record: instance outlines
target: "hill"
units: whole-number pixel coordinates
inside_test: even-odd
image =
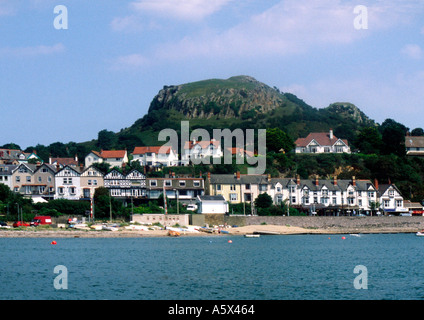
[[[158,144],[157,135],[160,130],[167,128],[179,130],[181,120],[189,120],[191,128],[203,128],[211,132],[215,128],[219,129],[228,128],[232,130],[236,128],[247,129],[260,129],[272,127],[278,127],[284,130],[294,139],[305,136],[312,131],[327,131],[332,128],[336,136],[352,140],[358,131],[365,127],[375,125],[374,121],[368,118],[359,108],[349,103],[335,103],[323,109],[314,108],[293,94],[280,92],[276,87],[271,87],[249,76],[237,76],[227,79],[212,79],[184,84],[164,86],[152,100],[148,112],[144,117],[139,119],[130,127],[125,129],[118,133],[118,137],[137,137],[146,145]]]

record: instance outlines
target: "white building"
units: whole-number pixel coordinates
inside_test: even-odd
[[[112,167],[122,167],[123,164],[128,162],[127,150],[101,150],[101,152],[91,151],[85,158],[85,167],[90,167],[94,163],[108,163]]]
[[[82,194],[80,177],[81,175],[78,168],[66,166],[55,173],[55,194],[54,198],[58,199],[79,200]]]
[[[402,194],[394,184],[380,184],[379,186],[377,182],[378,193],[379,195],[380,208],[386,215],[391,214],[397,214],[408,213],[409,209],[404,206],[404,200]]]
[[[132,153],[133,157],[133,161],[139,161],[142,166],[157,166],[161,165],[166,166],[174,166],[178,165],[178,154],[173,150],[171,146],[145,146],[143,147],[136,147]]]
[[[333,134],[333,130],[330,130],[327,134],[326,132],[318,133],[311,133],[305,138],[300,138],[295,141],[296,146],[295,151],[297,153],[351,153],[351,151],[347,140],[338,138]]]
[[[209,157],[214,158],[219,158],[223,157],[223,153],[220,142],[212,138],[210,141],[198,141],[194,139],[190,141],[186,141],[184,148],[182,152],[182,159],[181,159],[184,164],[187,164],[194,159],[200,159]]]
[[[225,214],[229,212],[229,205],[228,203],[222,195],[214,196],[206,195],[202,195],[204,196],[198,196],[197,199],[198,208],[197,213],[204,214]]]

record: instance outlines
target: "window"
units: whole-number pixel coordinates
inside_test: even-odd
[[[92,180],[89,179],[88,181],[88,185],[91,186],[92,184]]]
[[[353,205],[354,203],[354,198],[348,198],[348,203],[349,205]]]
[[[277,192],[280,193],[281,191],[281,187],[277,187]]]
[[[291,198],[291,203],[296,203],[296,198],[297,197],[293,196]]]
[[[216,186],[216,190],[219,191],[221,191],[221,184],[217,184]]]
[[[232,184],[231,186],[230,184],[230,190],[234,191],[235,189],[236,191],[236,185]]]
[[[21,180],[20,181],[20,176],[16,176],[16,182],[20,182]]]
[[[328,190],[327,189],[323,189],[322,191],[322,195],[323,197],[327,197],[328,195]]]
[[[63,187],[59,187],[58,189],[58,193],[61,195],[65,194],[64,193],[64,188]]]
[[[396,200],[396,207],[402,207],[403,205],[403,201],[401,200]]]
[[[368,191],[368,196],[369,198],[373,198],[374,196],[374,192],[372,191]]]
[[[259,191],[267,191],[267,185],[265,184],[260,184],[259,187]]]
[[[186,185],[186,181],[184,180],[180,180],[179,183],[180,188],[181,187],[185,187]]]
[[[72,184],[72,178],[63,178],[63,184]]]
[[[153,187],[157,186],[157,180],[150,180],[150,186],[154,186]]]
[[[26,182],[31,182],[31,176],[26,176]]]
[[[246,184],[245,187],[246,190],[250,190],[250,184]]]
[[[76,188],[74,187],[70,187],[69,190],[71,195],[75,195],[76,193]]]
[[[290,187],[290,192],[293,193],[295,192],[296,188],[296,186],[290,186],[289,189]]]
[[[337,198],[335,197],[333,197],[332,200],[333,205],[336,205],[337,203]]]
[[[200,187],[200,181],[194,181],[193,183],[194,187]]]
[[[324,147],[324,151],[325,153],[329,153],[330,151],[330,147]]]
[[[388,200],[384,200],[383,203],[384,207],[387,208],[390,206],[390,201]]]
[[[230,201],[237,201],[237,194],[235,193],[230,193]]]
[[[172,181],[170,180],[165,180],[164,182],[166,187],[168,187],[172,186]]]
[[[42,182],[42,179],[39,175],[38,180],[38,182]]]
[[[394,190],[389,190],[389,197],[394,197]]]

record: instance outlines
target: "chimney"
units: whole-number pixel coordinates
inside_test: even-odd
[[[300,185],[300,177],[298,174],[296,177],[296,184],[299,185]]]
[[[334,176],[333,178],[333,182],[334,186],[337,186],[338,185],[337,176]]]
[[[270,181],[271,179],[271,174],[268,174],[267,176],[267,180]]]
[[[240,180],[240,171],[237,171],[236,176],[237,180]]]
[[[319,186],[319,181],[318,176],[316,176],[315,181],[315,185],[318,186]]]
[[[49,164],[52,164],[52,161],[51,154],[49,154]]]
[[[377,179],[374,179],[374,185],[377,191],[379,188],[379,184]]]
[[[356,186],[356,177],[354,176],[352,176],[352,182],[353,186]]]
[[[330,128],[329,135],[330,140],[332,140],[334,136],[333,135],[333,130],[331,129]]]
[[[77,163],[78,161],[78,156],[79,155],[75,154],[75,158],[74,158]]]
[[[207,179],[210,180],[211,176],[210,172],[208,172],[207,175]]]
[[[200,170],[199,175],[199,177],[202,178],[202,172]]]

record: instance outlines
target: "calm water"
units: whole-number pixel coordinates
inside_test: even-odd
[[[352,300],[399,299],[424,299],[424,237],[418,237],[413,234],[377,234],[358,237],[345,235],[346,239],[342,241],[342,235],[331,235],[261,236],[261,238],[245,238],[237,236],[162,238],[100,239],[73,238],[69,239],[19,239],[6,238],[0,239],[0,299],[69,299],[182,300],[294,300],[305,299],[310,300],[335,299]],[[55,289],[53,283],[58,274],[53,273],[56,265],[64,265],[68,271],[68,290]],[[366,266],[368,274],[368,289],[356,290],[353,283],[358,274],[353,273],[356,265]],[[50,245],[52,240],[57,240],[57,245]]]

